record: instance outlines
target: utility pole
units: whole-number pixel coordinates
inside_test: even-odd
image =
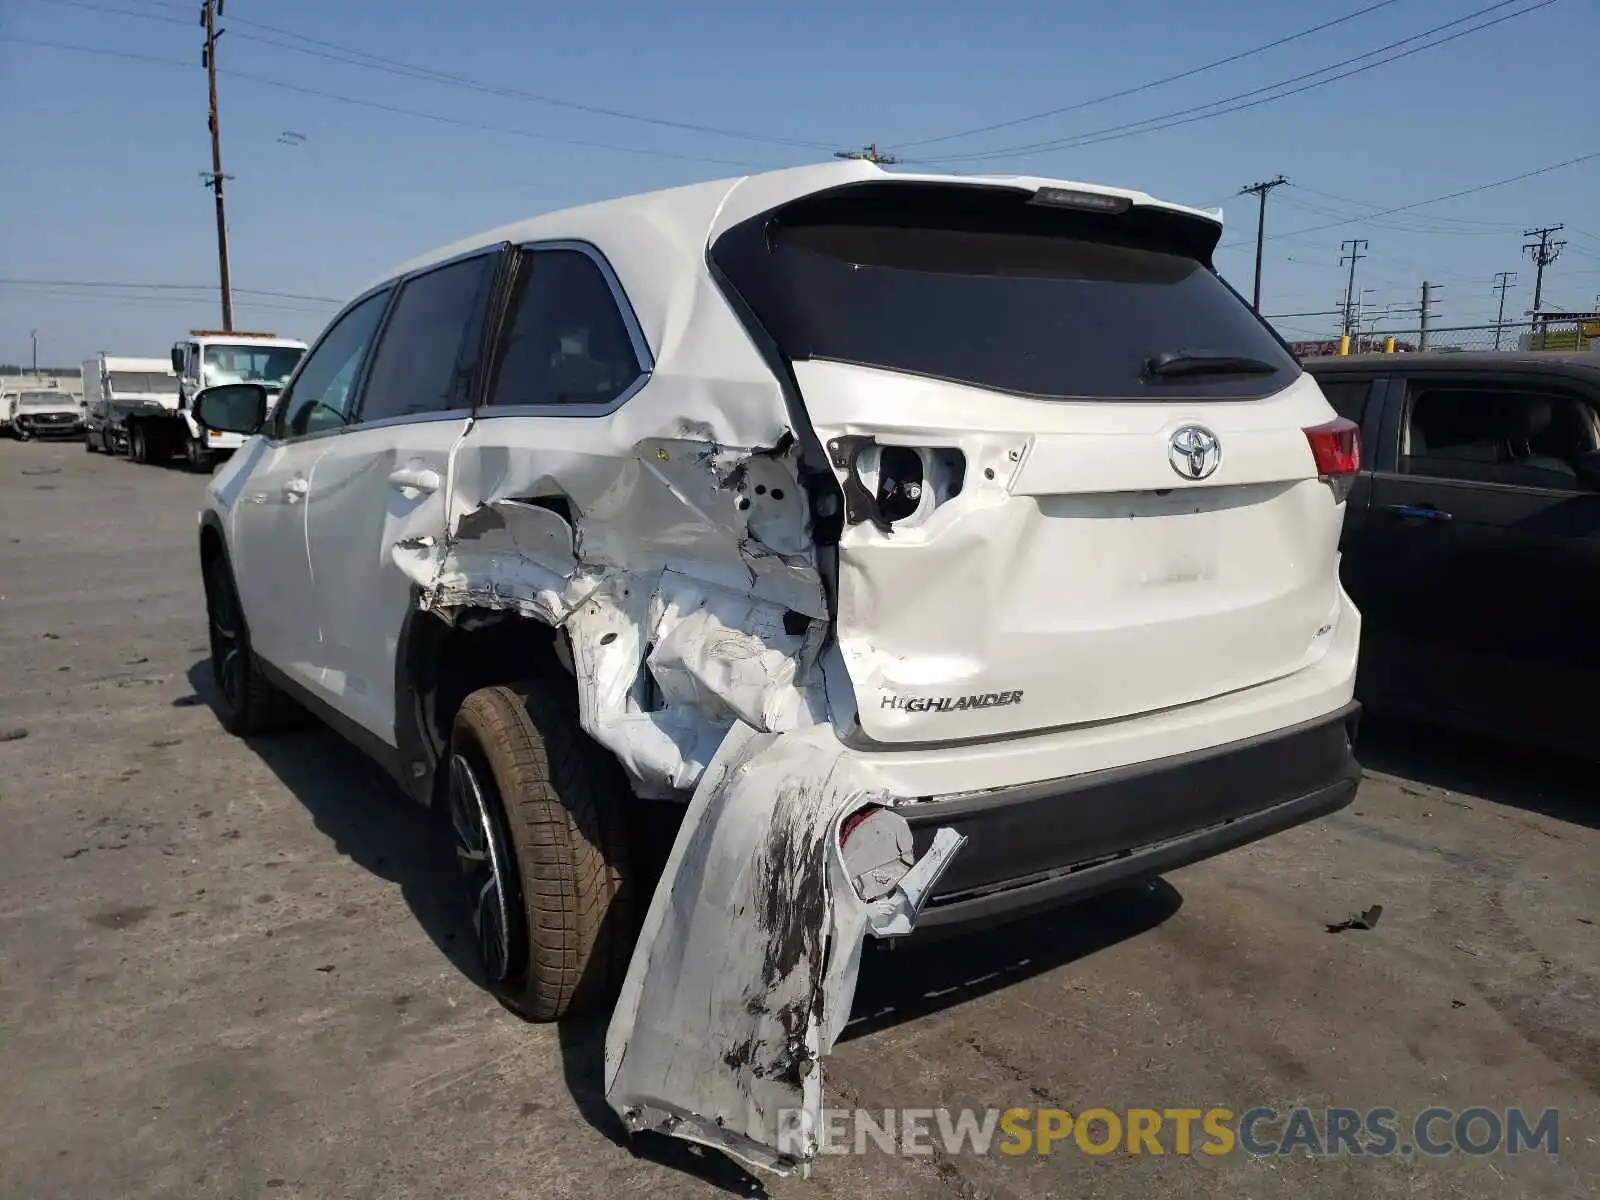
[[[1525,231],[1523,237],[1538,240],[1525,243],[1523,249],[1536,264],[1536,280],[1532,311],[1533,319],[1537,322],[1540,314],[1542,302],[1542,281],[1545,268],[1556,260],[1567,243],[1563,241],[1551,241],[1551,235],[1563,230],[1564,224]]]
[[[891,155],[880,154],[875,143],[871,143],[859,150],[853,151],[836,151],[833,156],[838,159],[857,160],[864,160],[879,165],[891,165],[897,163],[897,159]]]
[[[1494,277],[1492,290],[1497,290],[1499,294],[1498,316],[1496,324],[1494,349],[1498,351],[1501,347],[1501,342],[1506,292],[1515,282],[1518,272],[1508,271],[1500,271]]]
[[[1419,350],[1427,350],[1429,342],[1429,334],[1432,316],[1433,294],[1437,286],[1428,281],[1423,281],[1421,287],[1420,323],[1418,345]]]
[[[1258,196],[1258,226],[1254,272],[1253,309],[1259,316],[1261,305],[1262,257],[1263,251],[1266,196],[1276,188],[1288,184],[1287,179],[1281,174],[1273,179],[1254,183],[1241,189],[1239,195],[1252,194]]]
[[[31,369],[31,373],[37,376],[38,370],[38,337],[37,330],[30,330],[30,336],[32,344]]]
[[[223,330],[231,332],[233,328],[224,196],[224,179],[221,157],[216,75],[216,43],[222,32],[215,28],[215,17],[221,14],[225,0],[203,0],[201,22],[205,30],[203,61],[207,71],[209,92],[209,125],[212,159],[211,172],[202,174],[214,193],[217,231],[222,323]]]
[[[1344,305],[1344,334],[1348,336],[1354,333],[1353,325],[1355,292],[1354,288],[1356,264],[1360,259],[1367,256],[1361,252],[1369,246],[1365,239],[1352,239],[1341,242],[1341,251],[1340,266],[1345,265],[1347,260],[1350,268]]]

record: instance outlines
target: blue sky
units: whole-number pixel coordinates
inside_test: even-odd
[[[220,86],[237,324],[311,338],[334,310],[326,304],[242,290],[342,299],[394,263],[478,229],[530,214],[619,194],[814,160],[873,139],[884,149],[1095,99],[1196,67],[1372,5],[1377,0],[1335,0],[1315,8],[1242,0],[1101,5],[816,0],[800,5],[591,0],[567,6],[392,0],[380,6],[345,0],[232,0],[222,21]],[[1556,0],[1485,30],[1333,83],[1214,119],[1072,147],[1009,151],[1181,112],[1311,72],[1486,8],[1493,0],[1395,0],[1358,19],[1174,83],[1007,128],[905,148],[903,156],[953,169],[1032,173],[1120,184],[1228,211],[1220,269],[1248,293],[1256,203],[1238,188],[1281,172],[1292,181],[1269,201],[1264,311],[1290,313],[1333,308],[1345,285],[1338,242],[1356,236],[1370,241],[1357,281],[1371,304],[1415,304],[1421,279],[1438,282],[1441,326],[1494,319],[1493,273],[1518,271],[1507,313],[1529,305],[1534,271],[1521,250],[1523,228],[1565,222],[1566,252],[1547,273],[1547,302],[1589,308],[1600,291],[1600,158],[1436,205],[1295,236],[1292,231],[1471,188],[1600,150],[1600,3]],[[8,0],[0,17],[0,278],[210,286],[216,278],[213,208],[199,176],[209,165],[197,0]],[[215,291],[93,289],[0,282],[0,361],[28,361],[30,329],[39,331],[42,362],[74,363],[94,351],[161,355],[185,329],[219,320]],[[352,65],[350,49],[474,80],[476,89]],[[559,107],[511,91],[754,136],[744,138]],[[1332,317],[1282,320],[1289,336],[1326,334]],[[30,44],[43,41],[168,61],[100,56]],[[1541,3],[1519,0],[1438,37]]]

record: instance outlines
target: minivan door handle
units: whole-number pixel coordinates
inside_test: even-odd
[[[441,485],[441,478],[438,472],[429,468],[408,465],[392,472],[388,478],[391,486],[402,491],[408,490],[426,493],[436,492]]]
[[[309,486],[308,481],[303,477],[297,476],[290,479],[283,484],[282,493],[286,500],[291,503],[297,502],[302,499],[308,494]]]
[[[1388,504],[1384,506],[1386,512],[1403,518],[1418,519],[1439,522],[1447,522],[1453,519],[1452,514],[1429,505]]]

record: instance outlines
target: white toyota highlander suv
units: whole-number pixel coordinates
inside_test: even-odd
[[[271,412],[257,384],[208,388],[194,411],[208,428],[255,435],[211,481],[199,542],[221,719],[244,735],[309,709],[377,758],[417,800],[449,806],[491,987],[513,1009],[539,1020],[613,1004],[605,1059],[607,1098],[630,1128],[665,1131],[776,1170],[806,1169],[816,1149],[823,1058],[846,1022],[864,940],[1012,916],[1208,856],[1340,808],[1356,791],[1354,676],[1360,620],[1339,584],[1337,542],[1360,441],[1282,344],[1212,269],[1221,218],[1123,189],[1039,179],[890,174],[861,162],[809,167],[640,195],[546,215],[459,242],[400,267],[351,302],[312,346]],[[635,866],[654,847],[659,883]]]

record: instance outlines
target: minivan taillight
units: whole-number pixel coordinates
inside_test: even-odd
[[[1328,484],[1334,495],[1336,503],[1342,503],[1348,496],[1356,473],[1361,465],[1360,427],[1348,418],[1338,417],[1334,421],[1304,429],[1311,448],[1319,479]]]

